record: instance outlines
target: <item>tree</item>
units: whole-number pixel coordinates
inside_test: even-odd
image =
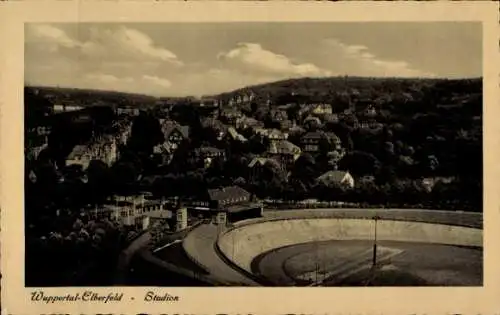
[[[348,188],[344,185],[336,181],[319,181],[314,188],[314,194],[319,200],[332,201],[337,201],[345,199]]]
[[[125,194],[133,192],[138,178],[141,173],[139,168],[137,164],[134,165],[131,161],[119,161],[112,166],[111,169],[112,178],[114,190],[119,193],[125,193]]]
[[[141,111],[141,113],[139,116],[135,117],[132,123],[132,127],[131,134],[128,145],[134,152],[143,152],[148,154],[152,154],[154,146],[161,143],[165,140],[159,121],[154,117]]]
[[[313,186],[315,180],[318,175],[318,170],[316,162],[314,158],[311,154],[307,153],[303,153],[296,161],[292,168],[292,172],[291,177],[301,182],[309,188]]]
[[[343,159],[339,163],[339,168],[345,170],[349,170],[353,175],[358,176],[373,175],[377,174],[381,166],[380,162],[373,154],[365,152],[359,151],[353,151],[346,154]]]
[[[99,160],[92,160],[89,165],[86,171],[87,173],[89,189],[91,195],[91,199],[95,204],[99,204],[105,201],[112,191],[111,187],[112,183],[112,175],[110,169],[107,164]]]

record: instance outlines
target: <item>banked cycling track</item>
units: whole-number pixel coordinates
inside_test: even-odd
[[[293,210],[266,211],[263,218],[240,221],[225,231],[214,225],[202,225],[187,235],[182,244],[184,250],[191,260],[207,271],[219,285],[245,286],[289,286],[314,285],[331,286],[356,285],[482,285],[482,214],[450,211],[381,209],[377,210],[343,209],[313,210]],[[377,216],[377,268],[375,273],[373,266],[373,241],[376,227],[373,216]]]

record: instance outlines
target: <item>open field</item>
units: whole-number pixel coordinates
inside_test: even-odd
[[[328,241],[299,244],[277,249],[260,255],[253,261],[252,266],[254,272],[279,286],[315,285],[328,286],[409,286],[414,285],[423,286],[442,285],[465,286],[476,286],[482,284],[482,249],[430,244],[383,241],[378,244],[377,253],[377,268],[372,271],[372,257],[373,251],[372,242],[362,241]]]

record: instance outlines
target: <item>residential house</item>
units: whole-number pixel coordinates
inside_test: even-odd
[[[220,103],[218,99],[211,97],[205,97],[205,96],[200,99],[200,103],[199,106],[202,107],[210,108],[214,108],[214,109],[219,107]]]
[[[31,160],[36,160],[41,152],[48,147],[48,137],[49,133],[44,132],[45,128],[39,127],[33,130],[29,131],[25,136],[25,153],[26,159]]]
[[[48,147],[48,143],[46,142],[42,143],[42,144],[25,148],[25,153],[26,159],[31,160],[37,160],[41,152],[47,148]]]
[[[249,172],[249,179],[250,181],[254,181],[255,179],[260,178],[261,174],[262,174],[264,165],[270,160],[270,158],[262,157],[255,157],[249,162],[248,166]]]
[[[226,156],[225,155],[225,151],[214,147],[208,146],[202,146],[202,147],[195,149],[194,152],[195,157],[198,162],[203,163],[204,167],[207,168],[210,166],[215,159],[220,159],[225,160]]]
[[[255,134],[261,136],[268,139],[272,142],[273,141],[279,141],[288,139],[288,133],[280,131],[281,130],[275,129],[267,129],[258,127],[253,129],[254,133]]]
[[[252,101],[255,99],[255,94],[251,91],[249,92],[245,92],[241,94],[235,95],[229,101],[231,105],[239,105],[251,102]]]
[[[119,145],[125,145],[130,137],[131,134],[132,124],[131,120],[126,119],[122,119],[114,122],[112,128],[115,139]]]
[[[27,134],[40,137],[50,135],[51,129],[51,127],[49,126],[40,125],[29,129],[27,132]]]
[[[326,138],[332,146],[330,150],[332,151],[337,150],[337,151],[342,149],[341,142],[340,138],[334,133],[332,132],[326,132],[325,134]]]
[[[323,120],[325,123],[334,124],[335,124],[339,122],[339,118],[337,114],[326,114],[323,116]]]
[[[301,103],[300,108],[297,113],[297,118],[302,121],[305,117],[309,116],[312,110],[312,106],[306,104],[302,104]]]
[[[98,212],[102,212],[108,217],[117,220],[127,226],[135,226],[144,229],[148,228],[151,222],[151,219],[155,220],[156,218],[169,219],[173,217],[173,211],[166,208],[166,201],[162,200],[146,200],[143,194],[138,196],[115,196],[114,200],[110,203],[105,205],[102,209],[96,209],[95,215],[100,216]]]
[[[289,139],[288,138],[288,133],[275,129],[269,129],[267,135],[267,136],[271,142],[281,141]]]
[[[332,170],[327,172],[323,174],[317,178],[317,182],[326,186],[336,185],[351,189],[354,188],[355,183],[354,179],[351,174],[347,171]]]
[[[278,126],[280,130],[285,131],[287,131],[293,128],[295,125],[296,124],[295,121],[289,120],[288,119],[286,120],[280,121]]]
[[[321,104],[313,104],[311,113],[317,115],[332,114],[332,106],[329,104],[319,103]]]
[[[288,132],[290,136],[295,136],[304,134],[307,131],[304,128],[298,125],[294,125]]]
[[[232,108],[227,108],[222,110],[220,116],[220,120],[227,124],[235,126],[238,119],[239,119],[244,116],[243,115],[239,110]]]
[[[371,104],[364,109],[363,114],[365,117],[369,117],[372,118],[377,116],[377,111],[375,107]]]
[[[130,123],[125,124],[127,125],[122,126],[117,136],[118,142],[120,144],[125,145],[130,137],[131,136],[132,124]]]
[[[372,119],[368,120],[366,120],[359,122],[358,128],[363,129],[367,129],[379,131],[385,126],[383,124],[376,121]]]
[[[292,166],[295,162],[300,156],[302,152],[300,148],[289,141],[285,140],[280,140],[282,141],[271,142],[268,149],[267,154],[272,157],[279,161],[283,168],[287,169]]]
[[[232,141],[242,142],[242,143],[247,141],[247,139],[242,135],[238,133],[234,127],[229,127],[228,130],[227,135],[226,133],[227,140]]]
[[[254,100],[255,98],[255,93],[252,91],[248,92],[243,95],[243,102],[250,102]]]
[[[290,103],[289,104],[281,105],[277,106],[276,109],[278,110],[287,112],[288,110],[294,106],[296,105]]]
[[[139,108],[129,107],[117,107],[116,110],[116,114],[118,115],[122,115],[122,114],[126,115],[137,116],[140,114],[140,110]]]
[[[175,150],[181,142],[189,138],[189,126],[185,126],[181,125],[174,121],[168,120],[164,120],[161,126],[162,131],[164,135],[165,141],[170,143],[172,148]]]
[[[53,112],[56,113],[66,112],[77,111],[83,109],[83,106],[64,104],[54,104],[53,107]]]
[[[300,144],[303,152],[313,153],[311,154],[317,153],[320,151],[320,147],[321,141],[323,141],[326,137],[325,133],[321,131],[309,131],[302,135],[301,139],[300,140]]]
[[[269,120],[273,127],[278,128],[281,130],[286,130],[290,129],[293,125],[292,121],[288,119],[288,115],[286,110],[284,110],[277,108],[273,108],[269,113]]]
[[[272,122],[276,122],[278,123],[285,120],[288,120],[288,115],[286,111],[275,108],[274,108],[269,111],[269,117]]]
[[[328,163],[333,170],[337,170],[338,166],[338,164],[343,157],[345,156],[346,152],[344,149],[339,149],[341,150],[336,150],[330,151],[327,153]]]
[[[102,136],[95,139],[88,144],[80,145],[76,145],[70,153],[66,159],[66,165],[81,165],[83,170],[87,168],[91,160],[100,160],[110,166],[117,160],[119,155],[117,146],[115,138],[111,136],[107,135],[108,136]]]
[[[434,186],[438,183],[448,184],[452,183],[455,179],[454,177],[431,177],[427,178],[423,178],[421,182],[421,183],[423,187],[427,192],[431,192],[434,188]]]
[[[66,164],[67,166],[72,165],[81,165],[84,170],[88,167],[89,164],[92,159],[92,155],[88,146],[86,145],[76,145],[70,153],[66,159]]]
[[[236,120],[236,128],[239,130],[244,130],[248,128],[257,127],[261,127],[261,128],[265,125],[261,122],[253,118],[245,116],[242,116]]]
[[[322,125],[322,122],[320,118],[315,116],[309,115],[303,121],[303,125],[305,126],[309,126],[309,128],[313,127],[316,128]]]
[[[167,141],[166,141],[161,144],[157,145],[153,148],[153,153],[156,154],[160,155],[160,159],[161,159],[160,163],[164,165],[169,164],[171,161],[177,147],[171,143]]]
[[[214,136],[217,141],[220,141],[224,139],[228,130],[228,127],[215,118],[206,118],[201,121],[201,125],[203,129],[204,129],[209,133]]]

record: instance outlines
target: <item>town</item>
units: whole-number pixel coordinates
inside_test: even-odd
[[[123,250],[146,231],[152,233],[151,248],[182,238],[184,232],[203,222],[226,226],[238,221],[262,216],[267,209],[356,208],[410,208],[482,211],[482,79],[449,80],[433,79],[383,79],[348,77],[322,78],[302,78],[252,86],[217,95],[194,97],[163,98],[112,92],[27,86],[24,91],[25,111],[25,194],[26,258],[26,286],[82,284],[108,285],[113,283],[118,258]]]

